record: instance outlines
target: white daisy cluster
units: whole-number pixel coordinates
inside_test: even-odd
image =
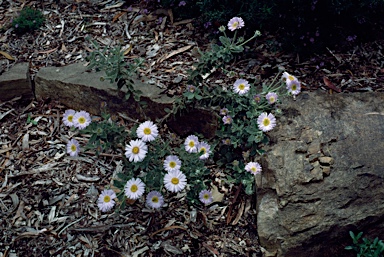
[[[80,111],[76,112],[76,111],[72,109],[69,109],[64,112],[62,122],[63,120],[64,126],[65,125],[69,127],[74,127],[80,130],[81,130],[87,127],[91,122],[91,117],[89,113],[85,111]],[[80,151],[80,147],[79,143],[76,139],[72,139],[67,142],[66,150],[69,155],[73,157],[78,156],[78,155]]]
[[[287,72],[284,72],[282,76],[282,79],[284,79],[286,83],[286,85],[288,92],[294,96],[298,95],[300,93],[301,89],[301,85],[299,81],[296,77],[292,75]]]
[[[211,154],[210,145],[203,141],[204,142],[199,142],[198,137],[193,135],[191,135],[187,137],[184,143],[185,149],[187,152],[192,153],[199,153],[201,154],[199,158],[202,160],[208,159],[210,154]]]
[[[70,127],[74,127],[80,129],[80,130],[86,128],[91,122],[91,117],[89,113],[85,111],[80,111],[76,112],[75,110],[69,109],[67,110],[66,110],[63,116],[63,122],[66,126]]]
[[[126,150],[125,154],[127,158],[128,158],[130,162],[140,162],[145,158],[148,151],[148,146],[147,148],[146,142],[150,142],[155,140],[158,135],[158,129],[156,125],[151,121],[145,121],[144,123],[140,124],[136,131],[137,136],[140,138],[136,140],[131,140],[124,150]]]
[[[140,139],[132,140],[125,146],[125,155],[130,162],[142,162],[145,158],[149,150],[147,143],[156,140],[159,134],[157,125],[150,121],[145,121],[138,126],[136,133],[139,138]],[[167,173],[164,175],[163,182],[165,189],[173,193],[176,193],[184,190],[187,184],[187,176],[181,171],[182,167],[182,162],[177,155],[168,155],[163,162],[163,168]],[[211,153],[210,145],[205,142],[199,142],[198,137],[191,135],[186,138],[184,144],[185,150],[190,153],[200,153],[199,159],[204,160],[208,158]],[[146,185],[144,183],[140,178],[132,178],[127,181],[124,187],[124,193],[127,198],[133,200],[140,199],[145,192]],[[146,204],[150,207],[156,209],[164,205],[164,199],[161,193],[157,191],[151,191],[146,198]]]

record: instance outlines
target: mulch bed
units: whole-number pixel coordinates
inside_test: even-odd
[[[102,213],[97,208],[96,200],[101,190],[110,183],[113,174],[122,170],[121,153],[111,153],[97,157],[89,153],[82,153],[79,158],[71,158],[66,154],[65,147],[69,137],[85,140],[62,124],[61,117],[67,107],[48,100],[32,101],[17,98],[0,104],[0,222],[0,256],[236,256],[260,256],[256,225],[256,205],[254,196],[247,196],[238,185],[228,185],[219,177],[214,177],[224,200],[207,207],[186,205],[185,194],[170,195],[165,206],[159,211],[148,210],[142,201],[136,201],[120,212]],[[127,61],[139,57],[145,58],[145,67],[140,72],[150,78],[169,95],[176,95],[183,91],[188,76],[186,71],[198,60],[197,48],[206,49],[209,43],[207,33],[195,26],[192,20],[173,20],[173,14],[167,10],[153,10],[151,15],[143,14],[140,6],[128,7],[125,2],[111,1],[98,2],[84,1],[25,1],[0,1],[0,26],[6,31],[0,35],[0,75],[16,62],[29,62],[32,76],[43,66],[60,66],[84,60],[92,48],[86,37],[90,37],[103,46],[122,45],[126,52]],[[331,50],[301,61],[299,56],[279,51],[272,51],[273,36],[266,34],[257,41],[252,57],[233,61],[227,68],[250,78],[268,79],[275,75],[278,67],[283,67],[302,81],[304,90],[322,90],[326,93],[372,91],[383,91],[382,83],[384,76],[382,49],[383,42],[378,41],[352,47],[345,51]],[[15,35],[8,26],[10,21],[25,4],[43,10],[47,19],[44,26],[33,34]],[[231,84],[228,78],[212,74],[207,81],[219,84]],[[127,123],[127,129],[133,125]]]

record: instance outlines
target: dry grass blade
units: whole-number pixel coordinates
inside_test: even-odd
[[[15,59],[15,58],[11,56],[11,55],[6,52],[2,51],[0,51],[1,56],[2,55],[9,60],[14,61]]]
[[[171,226],[165,227],[151,234],[150,235],[151,238],[155,235],[164,231],[175,229],[177,229],[188,230],[184,227],[178,226],[176,225]]]
[[[185,46],[171,52],[172,53],[167,54],[164,56],[158,59],[157,63],[160,63],[176,55],[186,51],[193,47],[193,45],[188,45],[186,46]]]
[[[1,120],[6,116],[14,111],[14,109],[10,109],[12,110],[9,110],[4,113],[0,113],[0,120]]]

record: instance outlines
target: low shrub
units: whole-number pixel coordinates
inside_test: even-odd
[[[41,26],[44,22],[45,19],[41,11],[28,7],[24,7],[26,8],[22,9],[18,17],[14,18],[12,22],[12,26],[17,34],[23,34],[27,32],[31,32],[41,27]]]
[[[357,257],[383,257],[384,249],[384,245],[383,241],[378,239],[377,236],[372,242],[371,240],[366,238],[362,238],[362,241],[360,240],[362,236],[363,232],[361,232],[355,235],[351,230],[349,233],[353,241],[354,245],[345,247],[346,250],[353,250],[357,253]]]

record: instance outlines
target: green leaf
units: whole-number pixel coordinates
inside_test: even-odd
[[[240,53],[244,51],[244,47],[242,46],[234,46],[231,48],[231,52],[234,53]]]
[[[93,144],[97,139],[97,134],[92,134],[92,135],[89,140],[88,143],[89,144]]]
[[[227,47],[231,45],[231,41],[228,37],[222,36],[220,36],[219,39],[222,44]]]
[[[252,195],[254,193],[253,189],[253,185],[251,184],[246,184],[246,186],[245,191],[247,195]]]

